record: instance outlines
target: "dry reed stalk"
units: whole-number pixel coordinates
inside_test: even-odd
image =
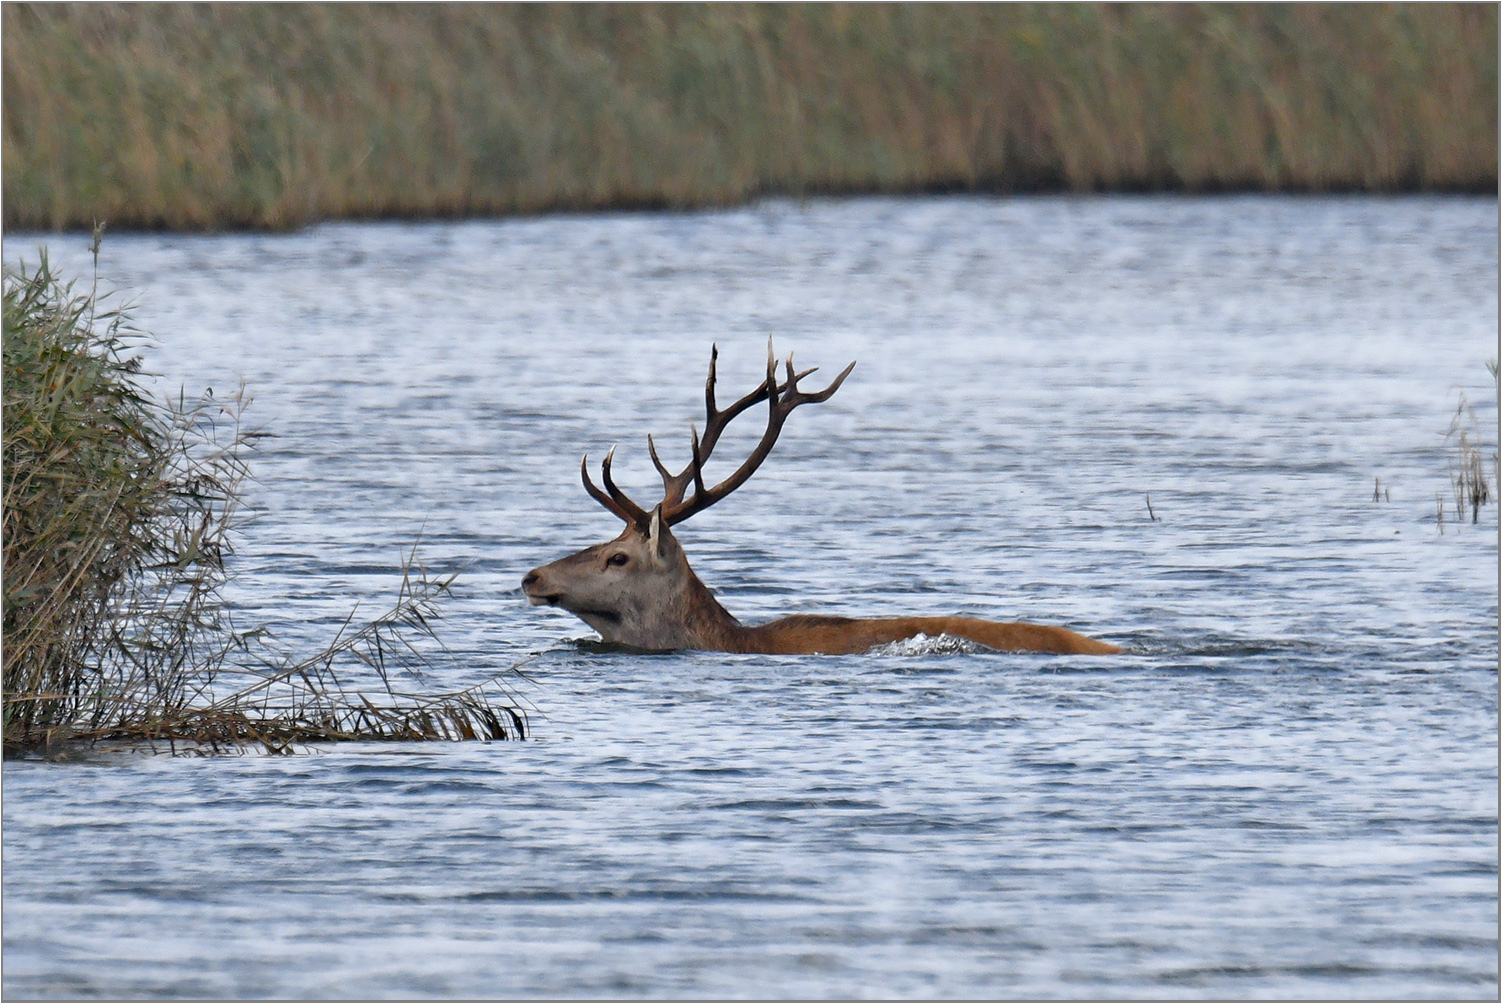
[[[1479,434],[1479,425],[1476,414],[1463,390],[1459,396],[1459,402],[1445,439],[1454,443],[1454,451],[1450,463],[1450,480],[1456,508],[1456,521],[1463,522],[1466,509],[1470,509],[1473,524],[1478,523],[1480,508],[1491,500],[1491,484],[1485,475],[1481,449],[1476,444]]]

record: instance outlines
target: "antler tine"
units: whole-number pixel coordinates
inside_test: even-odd
[[[691,422],[691,439],[692,461],[691,466],[696,495],[701,494],[706,490],[702,476],[703,462],[705,455],[702,449],[702,444],[695,428]],[[674,502],[681,501],[681,492],[680,498]]]
[[[586,452],[581,462],[581,476],[586,490],[596,501],[623,521],[644,527],[650,522],[650,515],[621,491],[615,484],[611,476],[611,466],[615,447],[613,446],[602,463],[602,474],[607,490],[602,492],[593,482],[588,472]]]
[[[692,455],[690,465],[677,475],[672,475],[661,462],[649,434],[649,451],[664,483],[664,509],[669,508],[681,502],[691,476],[698,491],[703,491],[702,464],[718,437],[719,429],[738,413],[733,408],[731,414],[724,416],[717,409],[715,390],[717,379],[717,364],[718,352],[717,343],[712,343],[711,356],[705,388],[706,434],[708,440],[707,449],[699,438],[696,430],[691,422],[691,435]]]
[[[650,521],[649,513],[634,502],[614,483],[611,472],[613,457],[615,446],[613,446],[602,462],[602,477],[606,490],[614,501],[625,511],[630,514],[631,520],[639,525],[644,526]]]
[[[588,494],[614,515],[626,522],[633,522],[631,516],[603,491],[594,484],[588,472],[588,456],[586,452],[581,461],[581,478]]]
[[[846,378],[854,369],[856,362],[852,361],[824,390],[813,394],[800,394],[800,403],[820,403],[827,400],[835,393]],[[799,375],[800,378],[814,371],[811,370]]]
[[[666,489],[671,487],[672,478],[671,474],[662,462],[655,449],[655,445],[652,438],[651,434],[648,434],[649,453],[654,465],[663,479],[665,488]]]
[[[712,421],[717,413],[715,397],[715,387],[717,378],[716,367],[718,353],[717,344],[712,343],[711,357],[706,385],[706,413],[708,420]]]
[[[776,382],[776,370],[777,362],[773,348],[772,339],[769,335],[768,344],[767,367],[767,376],[765,385],[767,389],[768,397],[774,409],[777,403],[779,389]]]

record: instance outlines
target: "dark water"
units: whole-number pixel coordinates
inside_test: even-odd
[[[4,990],[7,996],[962,996],[1495,998],[1498,992],[1498,521],[1492,504],[1477,525],[1435,522],[1436,494],[1449,498],[1446,430],[1464,392],[1490,454],[1496,441],[1497,202],[1459,199],[932,199],[769,203],[738,212],[334,226],[288,236],[110,236],[100,272],[134,296],[164,387],[250,384],[264,441],[235,594],[243,622],[269,621],[286,648],[316,648],[357,601],[370,611],[394,594],[401,549],[420,535],[429,565],[471,563],[447,612],[441,685],[472,682],[526,659],[535,743],[338,748],[295,758],[101,757],[93,763],[4,764]],[[719,342],[724,397],[756,383],[768,333],[806,365],[860,364],[834,400],[796,413],[770,461],[740,493],[679,529],[696,570],[746,622],[797,612],[970,615],[1060,623],[1129,647],[1131,655],[1095,659],[979,653],[922,643],[864,657],[634,656],[578,648],[588,629],[565,614],[525,607],[516,587],[526,569],[618,531],[577,483],[578,456],[619,443],[617,473],[640,498],[652,498],[646,433],[684,459],[711,341]],[[86,237],[48,238],[55,267],[87,273]],[[761,431],[750,415],[719,452],[735,463]],[[4,258],[35,260],[36,235],[9,235]]]

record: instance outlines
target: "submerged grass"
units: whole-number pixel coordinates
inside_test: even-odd
[[[279,753],[303,743],[358,739],[496,739],[525,737],[526,715],[498,677],[463,691],[438,694],[405,693],[395,687],[395,670],[421,666],[413,640],[433,633],[437,600],[450,589],[454,576],[432,578],[410,557],[393,609],[341,636],[311,659],[266,656],[260,631],[238,631],[222,597],[255,435],[240,422],[248,396],[158,401],[147,392],[136,350],[141,339],[121,310],[102,310],[96,287],[82,295],[53,275],[44,253],[36,270],[8,272],[4,277],[3,552],[3,736],[7,754],[83,741],[160,741],[214,751],[254,744]],[[351,664],[372,668],[379,682],[370,693],[349,685]]]
[[[94,217],[145,228],[288,227],[327,217],[466,215],[620,206],[687,207],[728,204],[766,193],[1071,190],[1496,191],[1498,148],[1497,6],[1490,4],[1135,5],[273,4],[8,4],[3,5],[4,222],[7,227],[83,227]]]

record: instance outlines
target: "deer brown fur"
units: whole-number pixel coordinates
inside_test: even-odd
[[[854,367],[852,362],[823,392],[803,393],[796,382],[814,371],[794,372],[791,355],[786,362],[786,381],[779,384],[769,341],[768,375],[759,387],[722,412],[715,404],[717,350],[712,353],[706,389],[706,423],[703,437],[692,429],[690,465],[676,475],[665,468],[648,436],[651,457],[664,481],[664,499],[647,512],[616,486],[611,475],[612,450],[602,463],[603,492],[588,475],[587,456],[580,470],[589,494],[627,524],[619,537],[533,570],[522,581],[531,604],[556,606],[576,614],[599,633],[604,641],[646,651],[693,650],[780,654],[850,654],[921,635],[961,637],[997,650],[1104,655],[1122,650],[1059,627],[955,617],[915,617],[875,619],[796,615],[753,627],[744,626],[723,608],[692,570],[670,527],[724,498],[746,481],[767,457],[788,415],[797,405],[827,401]],[[768,426],[760,443],[736,472],[712,488],[705,486],[702,468],[727,423],[763,399],[770,401]]]

